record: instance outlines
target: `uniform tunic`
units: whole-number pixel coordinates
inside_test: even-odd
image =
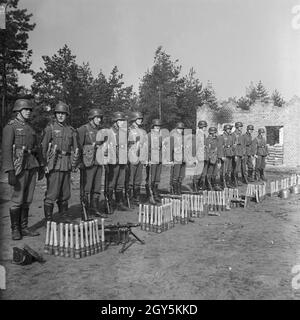
[[[81,187],[85,194],[92,194],[97,193],[97,197],[101,192],[102,171],[103,167],[97,162],[96,157],[96,137],[99,130],[93,123],[90,122],[77,129],[79,142],[79,146],[82,151],[81,162]],[[90,162],[87,167],[87,161],[84,160],[90,158],[88,162]]]
[[[237,174],[241,173],[245,174],[246,169],[245,166],[245,154],[246,152],[245,141],[244,137],[240,131],[235,130],[232,134],[233,138],[233,150],[234,154],[233,163],[233,170],[235,174]]]
[[[253,151],[256,156],[257,154],[256,165],[256,169],[265,169],[266,162],[266,158],[268,154],[268,149],[265,138],[261,136],[257,136],[253,141]]]
[[[47,176],[47,189],[44,201],[47,204],[53,204],[56,200],[60,203],[65,203],[69,200],[71,195],[70,190],[70,178],[72,167],[71,151],[78,149],[78,139],[76,130],[72,127],[66,124],[62,124],[57,121],[55,121],[45,128],[42,144],[43,155],[45,159],[47,159],[50,143],[50,149],[53,151],[56,145],[56,155],[53,154],[48,164],[49,173]]]
[[[251,133],[247,132],[242,136],[244,137],[245,147],[245,159],[248,170],[253,170],[253,165],[252,158],[254,154],[253,149],[253,139]]]
[[[220,141],[219,137],[215,136],[216,137],[208,136],[205,141],[205,161],[207,161],[208,167],[207,172],[207,176],[210,177],[216,177],[218,173],[218,159],[222,157]]]
[[[195,142],[196,154],[197,162],[195,167],[193,179],[194,183],[197,183],[200,178],[205,179],[207,175],[207,171],[208,165],[207,161],[205,159],[205,144],[206,134],[202,131],[204,130],[197,129],[196,136],[195,135],[196,144]]]
[[[225,161],[222,161],[221,169],[221,173],[231,175],[232,169],[232,159],[234,155],[233,146],[233,138],[231,134],[227,134],[225,131],[219,138],[220,139],[221,157],[225,157]]]
[[[170,179],[171,183],[177,183],[175,182],[181,183],[184,177],[185,173],[185,169],[186,165],[184,159],[184,136],[175,129],[173,129],[170,134],[171,138],[171,159],[174,163],[174,164],[171,169],[171,175]]]
[[[35,187],[36,184],[37,170],[39,166],[43,166],[43,160],[40,148],[39,147],[37,135],[31,126],[26,122],[17,118],[11,121],[3,128],[2,155],[2,168],[5,173],[16,169],[14,165],[14,160],[17,154],[24,148],[24,155],[21,173],[17,175],[17,184],[11,188],[13,189],[11,200],[13,209],[21,207],[28,207],[32,201]]]

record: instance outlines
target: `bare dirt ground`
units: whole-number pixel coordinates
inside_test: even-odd
[[[7,289],[0,292],[2,299],[100,299],[104,300],[123,299],[300,299],[300,290],[293,289],[291,284],[293,276],[291,270],[294,265],[300,264],[300,214],[299,210],[300,194],[291,196],[287,201],[277,197],[268,197],[260,204],[252,202],[248,208],[235,208],[227,212],[222,212],[220,216],[206,216],[186,225],[177,225],[172,229],[160,234],[149,233],[134,227],[133,232],[146,241],[145,246],[135,242],[123,255],[119,253],[120,246],[111,246],[105,251],[96,255],[77,260],[45,255],[46,263],[40,264],[36,262],[27,266],[18,266],[11,263],[13,246],[21,247],[26,243],[42,254],[46,229],[42,226],[43,218],[42,202],[45,190],[45,181],[38,183],[30,213],[30,223],[42,234],[36,238],[25,238],[20,241],[10,241],[9,202],[9,189],[3,176],[1,185],[0,222],[0,235],[1,249],[0,264],[5,266],[7,274]],[[79,220],[80,216],[78,178],[75,174],[72,189],[72,197],[70,203],[70,211],[65,219]],[[126,212],[117,212],[112,216],[113,222],[138,222],[137,209]],[[295,171],[284,169],[266,173],[268,179],[284,177]],[[168,172],[164,169],[161,188],[167,187]],[[240,192],[245,191],[245,185]]]

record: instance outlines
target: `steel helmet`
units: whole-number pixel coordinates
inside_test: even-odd
[[[215,127],[210,127],[208,131],[210,133],[217,133],[217,128]]]
[[[179,129],[184,129],[185,127],[184,123],[183,122],[179,122],[176,124],[176,128]]]
[[[152,127],[155,126],[162,126],[162,121],[159,119],[153,119],[152,122]]]
[[[142,119],[144,118],[142,113],[138,111],[134,111],[136,112],[132,112],[130,119],[130,121],[134,121],[138,119]]]
[[[61,101],[59,101],[57,105],[55,107],[54,112],[56,113],[60,112],[58,113],[68,113],[66,114],[70,115],[70,110],[69,106],[65,103]]]
[[[243,127],[243,123],[241,122],[236,122],[235,125],[236,128]]]
[[[14,112],[20,111],[24,109],[28,109],[32,110],[33,109],[32,102],[30,100],[26,99],[17,99],[14,104],[13,111]]]
[[[229,124],[228,124],[224,125],[223,131],[224,130],[232,129],[232,126]]]
[[[207,122],[203,120],[200,120],[198,123],[198,128],[203,128],[208,126]]]
[[[119,112],[114,112],[112,116],[112,121],[115,122],[119,120],[121,120],[125,121],[126,119],[125,114],[123,112],[117,111]]]
[[[247,130],[254,130],[254,126],[252,125],[248,125],[247,128]]]
[[[95,119],[93,118],[97,117],[103,118],[103,115],[100,109],[91,109],[88,114],[88,119]]]
[[[265,129],[263,128],[259,128],[258,131],[258,133],[265,133]]]

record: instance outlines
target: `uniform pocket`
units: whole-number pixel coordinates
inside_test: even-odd
[[[16,147],[22,147],[24,145],[25,141],[25,133],[24,129],[16,129],[15,138],[15,143]]]

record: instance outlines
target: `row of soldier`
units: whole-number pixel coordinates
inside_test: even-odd
[[[90,121],[76,130],[68,124],[67,119],[70,114],[70,107],[61,101],[56,105],[54,111],[54,118],[45,129],[41,141],[28,122],[33,108],[32,102],[25,99],[18,99],[15,103],[13,110],[17,116],[7,124],[3,130],[2,157],[2,170],[8,174],[8,183],[13,187],[10,212],[12,235],[12,240],[18,240],[25,236],[36,236],[40,233],[28,229],[28,217],[29,207],[32,201],[35,188],[36,180],[42,180],[46,175],[47,185],[44,201],[44,212],[46,221],[52,221],[55,202],[57,203],[59,213],[67,212],[71,192],[71,172],[80,169],[80,193],[82,206],[91,213],[103,217],[108,216],[100,212],[100,202],[102,175],[105,169],[105,196],[108,203],[118,210],[127,210],[127,195],[132,204],[140,203],[141,188],[144,162],[140,161],[121,164],[117,159],[116,163],[104,165],[98,163],[95,156],[96,150],[113,140],[118,150],[123,147],[118,134],[128,120],[130,123],[126,137],[128,141],[128,147],[136,144],[139,153],[139,139],[143,136],[150,140],[147,147],[151,148],[150,134],[143,129],[143,115],[139,112],[133,112],[129,119],[121,112],[115,112],[112,116],[112,126],[106,130],[107,138],[99,141],[97,137],[103,121],[103,115],[99,109],[90,110],[88,116]],[[206,181],[209,189],[218,189],[215,182],[217,174],[218,163],[221,163],[221,185],[230,187],[229,178],[233,168],[236,173],[238,166],[242,167],[245,160],[244,154],[236,154],[240,140],[230,133],[232,127],[225,126],[223,135],[216,138],[216,128],[209,128],[209,137],[205,136],[206,123],[199,121],[199,135],[203,134],[205,147],[203,170],[199,176],[195,176],[194,185],[203,189]],[[146,160],[146,179],[145,184],[147,197],[154,204],[160,201],[158,190],[162,168],[161,153],[158,163],[152,163],[151,158]],[[176,163],[173,151],[170,181],[173,193],[180,194],[182,181],[184,177],[185,167],[184,161]],[[259,150],[266,145],[262,143],[260,130],[259,136],[251,142],[251,156],[257,157],[256,163],[264,164],[264,156]],[[155,118],[152,123],[152,134],[161,137],[162,121]],[[173,131],[173,136],[182,136],[184,131],[184,124],[180,122]],[[248,176],[252,175],[248,161]],[[160,143],[159,150],[163,139],[159,139]],[[252,130],[248,127],[247,132]]]

